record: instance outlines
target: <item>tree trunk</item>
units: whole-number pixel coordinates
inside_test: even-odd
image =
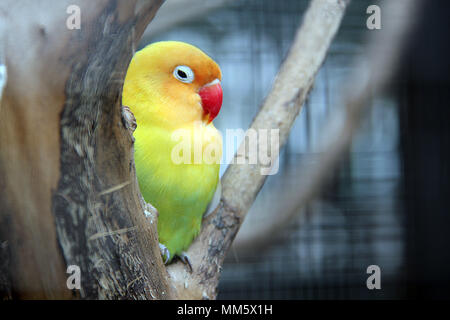
[[[138,1],[81,1],[43,1],[24,4],[11,1],[2,2],[1,33],[8,76],[0,108],[0,175],[1,191],[0,195],[2,291],[3,296],[23,298],[71,298],[72,292],[66,288],[66,265],[78,265],[81,271],[81,289],[79,293],[82,298],[159,298],[170,297],[167,279],[157,246],[155,225],[145,223],[142,206],[135,177],[131,137],[121,121],[121,89],[128,64],[141,34],[156,12],[162,1],[158,0]],[[67,7],[73,3],[80,8],[81,18],[80,29],[69,30],[66,25]],[[116,192],[104,193],[100,192],[123,182],[130,182]],[[107,232],[123,230],[112,235]],[[18,24],[16,17],[23,17]]]

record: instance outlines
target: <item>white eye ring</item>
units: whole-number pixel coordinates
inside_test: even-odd
[[[174,77],[180,81],[186,83],[192,83],[194,80],[194,72],[188,66],[180,65],[175,68],[173,72]]]

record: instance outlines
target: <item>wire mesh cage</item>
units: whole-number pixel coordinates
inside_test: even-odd
[[[366,117],[344,161],[319,198],[302,210],[282,234],[274,235],[272,244],[267,248],[242,252],[231,251],[223,268],[218,299],[290,299],[401,298],[405,294],[401,286],[404,260],[404,219],[399,199],[401,176],[399,153],[398,102],[395,97],[379,96],[370,101],[374,107]],[[141,45],[160,40],[177,40],[189,42],[201,48],[215,59],[221,67],[223,75],[224,102],[220,116],[214,122],[221,131],[232,128],[248,128],[270,87],[278,69],[291,44],[309,1],[297,0],[244,0],[227,2],[225,6],[145,40]],[[288,143],[280,155],[280,168],[277,174],[269,177],[252,207],[236,241],[255,225],[269,223],[280,209],[280,204],[295,199],[298,183],[302,177],[299,173],[298,163],[315,163],[322,151],[320,147],[320,135],[330,116],[339,109],[342,83],[351,71],[356,57],[364,56],[364,44],[369,31],[366,27],[366,9],[373,1],[360,0],[351,3],[325,62],[316,78],[315,85],[291,132]],[[383,272],[382,291],[368,290],[366,283],[368,275],[366,271],[369,265],[378,265]],[[231,157],[235,150],[225,150]],[[226,170],[226,164],[221,167],[221,174]]]

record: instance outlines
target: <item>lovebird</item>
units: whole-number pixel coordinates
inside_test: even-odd
[[[137,127],[134,133],[135,141],[135,158],[136,172],[141,192],[145,200],[153,205],[158,211],[158,233],[161,251],[166,263],[170,262],[175,255],[191,265],[185,252],[199,232],[203,216],[217,189],[219,178],[220,161],[222,154],[222,136],[211,121],[219,114],[222,103],[221,71],[217,63],[195,46],[182,42],[170,41],[152,43],[136,53],[130,62],[124,82],[122,104],[129,107],[135,116]]]

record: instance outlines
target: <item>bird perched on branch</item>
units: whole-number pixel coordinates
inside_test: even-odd
[[[222,104],[221,70],[213,60],[198,48],[183,42],[168,41],[154,43],[137,52],[130,63],[125,80],[123,91],[123,104],[130,108],[136,119],[137,127],[134,133],[135,141],[135,162],[138,181],[145,200],[155,206],[159,213],[158,230],[161,251],[166,263],[171,261],[174,256],[179,256],[186,262],[185,252],[199,232],[203,215],[212,199],[219,181],[219,169],[222,152],[222,137],[211,121],[218,115]]]

